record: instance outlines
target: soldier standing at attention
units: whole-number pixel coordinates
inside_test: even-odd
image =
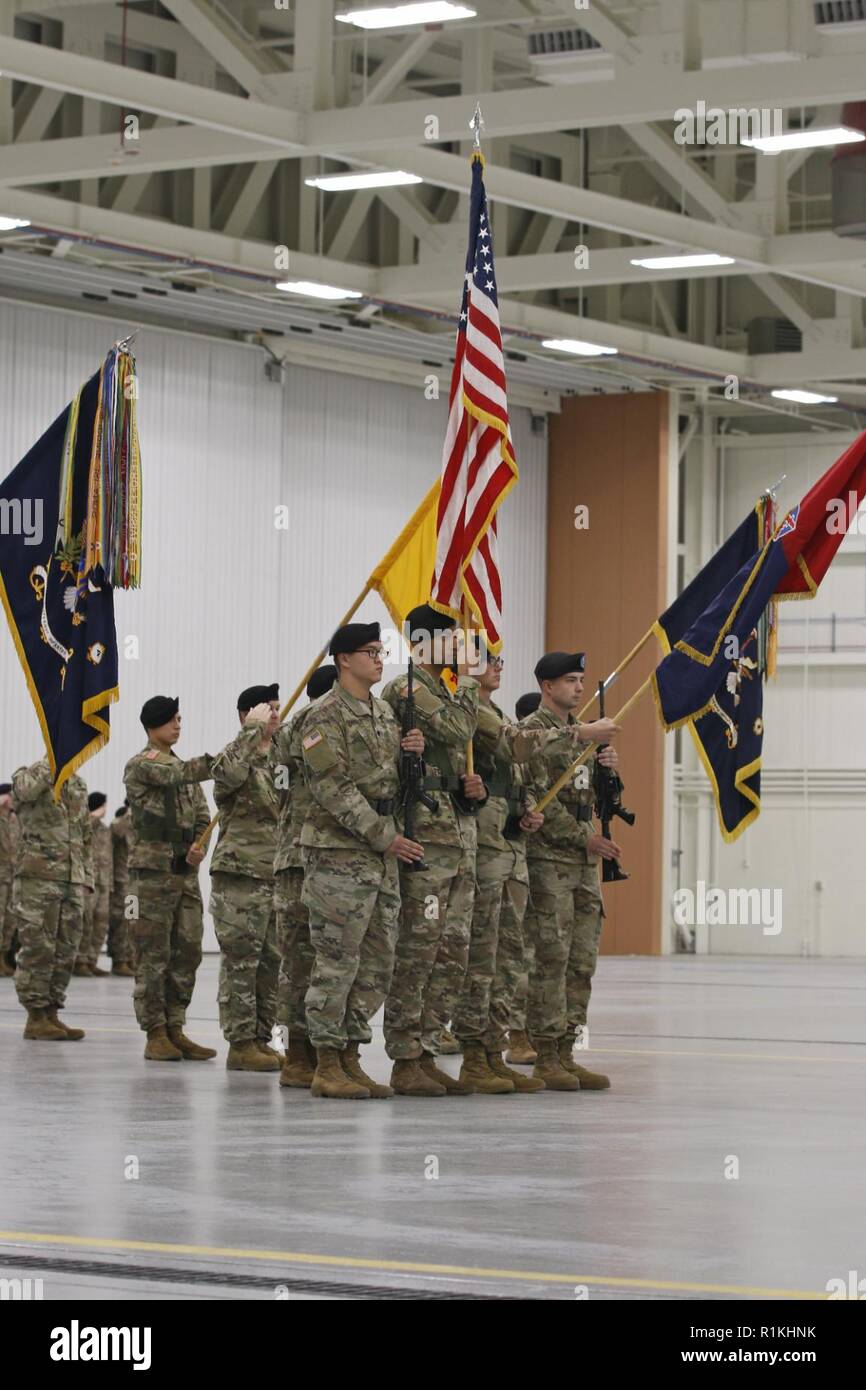
[[[529,918],[533,907],[528,903],[523,919],[522,928],[523,952],[513,993],[509,1023],[508,1046],[504,1061],[514,1064],[533,1065],[537,1060],[537,1055],[529,1040],[526,1023],[526,1008],[528,992],[528,982],[532,961],[532,944],[534,937],[530,929]],[[538,709],[541,699],[540,692],[534,691],[521,695],[515,703],[515,715],[518,723],[524,720]]]
[[[310,703],[279,728],[272,742],[270,756],[272,771],[281,800],[277,847],[274,863],[278,942],[281,956],[278,989],[278,1022],[286,1029],[287,1047],[278,1084],[286,1088],[310,1088],[316,1066],[316,1052],[309,1038],[306,1019],[305,998],[310,982],[314,954],[310,939],[308,911],[302,901],[303,873],[300,836],[310,807],[310,794],[304,780],[302,740],[304,725],[313,708],[313,704],[330,690],[337,677],[336,667],[329,664],[315,671],[305,687]]]
[[[108,912],[112,873],[112,850],[110,830],[104,823],[107,801],[105,793],[93,792],[88,796],[88,807],[92,822],[92,853],[94,892],[86,897],[84,908],[84,925],[73,973],[78,976],[103,976],[109,973],[98,966],[98,961],[108,929]]]
[[[0,787],[0,977],[14,976],[14,966],[9,958],[12,954],[15,922],[11,906],[12,886],[15,870],[15,864],[20,834],[17,818],[12,809],[11,783],[2,783]]]
[[[86,783],[74,773],[64,783],[58,801],[54,800],[53,777],[46,757],[27,768],[19,769],[12,778],[13,807],[19,819],[21,837],[13,886],[13,905],[21,942],[15,979],[18,998],[28,1015],[23,1037],[33,1040],[78,1040],[84,1037],[83,1029],[69,1028],[59,1020],[83,927],[84,898],[93,888],[91,857],[92,822],[88,812]]]
[[[129,873],[128,865],[131,823],[127,801],[116,812],[110,828],[112,848],[112,884],[109,901],[108,952],[112,962],[112,975],[131,977],[135,974],[131,964],[132,952],[129,925],[126,915],[126,901]]]
[[[536,832],[545,819],[532,808],[508,734],[521,735],[509,724],[491,698],[501,683],[502,657],[488,655],[479,676],[480,698],[477,728],[473,742],[475,767],[483,779],[488,798],[478,811],[476,879],[467,971],[453,1022],[453,1031],[461,1043],[464,1059],[460,1077],[482,1094],[544,1091],[544,1081],[510,1070],[501,1058],[523,957],[522,924],[529,892],[524,834]]]
[[[318,1053],[311,1095],[335,1098],[388,1098],[393,1090],[372,1080],[361,1068],[358,1049],[372,1038],[369,1022],[386,998],[392,972],[400,902],[397,862],[412,863],[422,856],[421,846],[398,833],[395,815],[399,785],[401,732],[388,705],[372,696],[372,688],[382,677],[383,658],[379,624],[352,623],[336,630],[329,647],[339,674],[336,685],[311,708],[300,743],[311,801],[301,838],[304,875],[303,900],[308,910],[315,959],[306,1005],[308,1028]],[[402,738],[402,748],[420,755],[425,743],[417,729]]]
[[[394,1062],[392,1085],[399,1094],[418,1096],[471,1095],[474,1088],[435,1066],[441,1036],[459,997],[467,964],[474,892],[476,840],[475,813],[485,794],[481,777],[465,773],[465,748],[475,733],[479,696],[479,682],[463,672],[453,695],[442,679],[445,668],[457,662],[458,646],[453,620],[424,604],[411,611],[406,620],[416,666],[414,696],[417,725],[424,737],[427,774],[422,785],[438,804],[435,814],[421,804],[415,808],[414,833],[424,849],[422,870],[400,869],[402,908],[393,979],[385,1007],[384,1027],[387,1052]],[[408,679],[403,675],[390,682],[382,693],[402,726]]]
[[[276,1014],[277,983],[279,962],[274,894],[274,861],[278,832],[279,797],[269,765],[270,745],[279,725],[279,686],[274,684],[249,687],[238,696],[237,709],[241,724],[240,733],[213,761],[214,796],[220,818],[219,838],[210,865],[212,884],[210,909],[222,955],[218,995],[221,1028],[229,1046],[226,1064],[228,1070],[260,1072],[280,1070],[281,1057],[270,1045]]]
[[[181,720],[178,698],[155,696],[144,703],[140,718],[149,738],[146,747],[126,764],[124,778],[133,826],[129,888],[138,905],[134,926],[136,983],[133,998],[138,1023],[147,1036],[144,1058],[158,1061],[205,1060],[216,1056],[215,1050],[197,1045],[185,1036],[183,1028],[202,954],[203,910],[197,870],[206,853],[193,844],[209,825],[208,805],[199,784],[211,777],[211,759],[208,754],[182,762],[172,751],[180,736]]]
[[[594,758],[588,761],[586,776],[570,781],[546,807],[544,824],[527,846],[533,915],[529,924],[534,937],[534,964],[528,987],[527,1028],[539,1055],[534,1072],[551,1090],[599,1090],[609,1088],[609,1078],[573,1063],[573,1051],[577,1029],[585,1026],[604,913],[598,874],[599,858],[620,858],[620,846],[595,832],[592,820],[592,779]],[[541,707],[524,721],[524,728],[555,730],[577,725],[573,712],[581,703],[585,654],[553,652],[541,657],[534,670],[541,690]],[[562,773],[589,742],[605,742],[619,729],[608,719],[577,727],[578,749],[568,740],[548,742],[532,759],[532,778],[538,798]],[[611,745],[597,756],[606,767],[617,767],[618,755]]]

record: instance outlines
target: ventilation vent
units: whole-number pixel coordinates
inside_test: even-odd
[[[802,332],[792,323],[786,319],[766,316],[753,318],[747,325],[749,355],[759,355],[788,352],[799,352],[802,348]]]
[[[538,57],[578,53],[591,50],[599,50],[602,46],[585,29],[571,28],[530,32],[528,36],[528,51],[530,57]]]
[[[866,24],[866,0],[816,0],[814,6],[815,24],[822,27],[855,24]]]

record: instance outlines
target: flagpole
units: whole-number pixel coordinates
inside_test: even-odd
[[[476,102],[476,108],[469,125],[474,137],[473,161],[475,154],[481,154],[481,133],[484,123],[480,106],[480,102]],[[464,659],[469,655],[469,612],[467,602],[464,594],[462,601]],[[470,737],[466,742],[465,751],[466,775],[474,775],[474,758],[473,741]],[[469,416],[467,411],[466,416],[466,452],[468,456],[469,436]]]
[[[570,780],[578,767],[585,763],[599,745],[593,743],[590,747],[583,751],[552,785],[533,809],[541,813],[549,803]],[[614,717],[614,722],[619,723],[649,688],[651,683],[651,677],[647,677],[644,682]]]

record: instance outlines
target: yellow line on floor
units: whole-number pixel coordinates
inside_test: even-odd
[[[367,1258],[321,1255],[273,1250],[256,1250],[143,1241],[26,1232],[0,1231],[0,1241],[85,1248],[262,1261],[284,1264],[328,1266],[332,1268],[381,1271],[568,1285],[580,1285],[679,1292],[711,1293],[796,1300],[820,1300],[828,1298],[825,1292],[747,1286],[613,1277],[435,1264]],[[14,1262],[14,1253],[10,1252],[6,1256],[10,1264]]]

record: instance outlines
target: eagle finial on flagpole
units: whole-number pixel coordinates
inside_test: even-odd
[[[480,102],[477,102],[474,114],[469,124],[469,128],[474,132],[474,145],[476,150],[480,150],[481,144],[481,132],[485,125],[481,111]]]

